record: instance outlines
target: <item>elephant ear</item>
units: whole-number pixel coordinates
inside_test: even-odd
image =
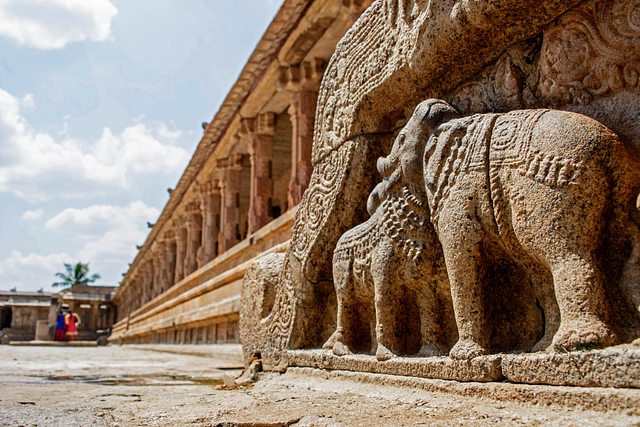
[[[453,131],[456,127],[455,123],[448,123],[452,120],[460,117],[457,110],[444,101],[438,100],[433,100],[436,102],[431,103],[421,122],[423,127],[425,140],[424,155],[424,169],[425,189],[429,192],[434,192],[438,186],[438,182],[442,179],[448,179],[448,174],[445,178],[441,176],[443,167],[448,156]]]
[[[419,104],[414,113],[414,115],[418,115],[423,129],[427,135],[431,134],[438,126],[449,121],[460,117],[460,115],[456,109],[445,101],[438,99],[429,99]]]

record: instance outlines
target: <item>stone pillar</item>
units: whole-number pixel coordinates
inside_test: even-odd
[[[161,247],[160,242],[154,242],[154,247],[151,257],[150,263],[152,270],[152,284],[152,288],[151,299],[155,298],[158,295],[162,292],[161,289],[162,287],[161,282],[162,276],[161,272],[162,266],[162,261],[160,257]]]
[[[101,323],[99,317],[100,313],[99,311],[99,307],[100,303],[99,302],[95,302],[91,304],[92,319],[91,324],[87,325],[86,325],[92,333],[99,329]]]
[[[128,297],[124,297],[124,309],[122,313],[119,313],[119,317],[124,318],[130,315],[133,305],[137,303],[138,298],[137,291],[137,284],[135,280],[135,276],[132,274],[128,291]]]
[[[136,275],[138,275],[137,285],[138,291],[137,306],[136,304],[133,308],[132,306],[132,312],[136,310],[144,304],[146,295],[145,289],[144,276],[142,272],[144,266],[143,265],[139,268],[140,272]]]
[[[218,236],[220,224],[220,208],[221,202],[220,189],[218,180],[214,180],[206,183],[200,187],[201,198],[202,226],[202,256],[198,268],[214,259],[218,252]]]
[[[325,60],[317,58],[312,61],[306,61],[299,65],[284,66],[280,68],[279,87],[288,91],[291,96],[290,106],[288,110],[292,124],[292,161],[291,178],[289,183],[288,200],[288,207],[290,208],[300,203],[303,194],[309,184],[312,171],[311,155],[313,138],[313,130],[319,85],[325,66]]]
[[[218,159],[217,168],[222,171],[223,177],[219,184],[221,192],[221,213],[220,230],[218,240],[219,254],[221,254],[239,242],[239,225],[240,213],[239,209],[240,201],[241,177],[242,163],[242,154],[238,153],[234,153],[225,159]]]
[[[175,234],[176,232],[176,259],[175,268],[174,283],[177,283],[184,278],[184,264],[186,252],[187,242],[187,237],[186,222],[183,217],[179,217],[176,221]]]
[[[275,113],[262,113],[255,119],[242,119],[241,135],[249,137],[249,150],[251,165],[250,205],[249,212],[248,235],[253,233],[271,221],[271,201],[273,194],[272,167],[274,147]]]
[[[315,109],[317,98],[317,92],[304,91],[296,92],[292,95],[291,104],[288,110],[292,123],[292,169],[288,195],[288,206],[292,207],[300,203],[303,194],[308,186],[313,168],[311,162],[311,150],[313,139],[313,129]]]
[[[145,292],[143,272],[145,264],[141,263],[136,272],[136,286],[138,294],[138,298],[136,300],[136,304],[132,308],[132,312],[134,311],[145,303]]]
[[[187,241],[184,268],[184,275],[185,277],[197,270],[197,263],[196,259],[198,249],[201,243],[201,238],[202,220],[199,202],[190,202],[186,208],[186,217]]]
[[[139,275],[139,282],[140,300],[140,304],[134,309],[137,309],[146,303],[147,292],[146,273],[145,271],[147,266],[143,263],[141,263]]]
[[[153,298],[153,265],[152,260],[147,260],[144,265],[145,266],[144,271],[144,280],[146,293],[145,304]]]
[[[165,288],[165,280],[166,276],[165,271],[166,267],[165,263],[166,255],[165,253],[166,249],[166,245],[163,239],[157,239],[155,243],[156,245],[156,250],[153,257],[154,263],[154,282],[155,296],[159,295],[163,293]]]
[[[176,268],[176,235],[175,230],[170,230],[164,233],[165,251],[164,271],[165,277],[164,281],[165,287],[164,291],[169,288],[174,284]]]
[[[128,309],[127,316],[129,316],[141,302],[141,293],[140,286],[138,278],[136,273],[133,279],[132,284],[132,291],[133,297],[128,305]]]

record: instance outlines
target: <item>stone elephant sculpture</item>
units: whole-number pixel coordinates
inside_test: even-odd
[[[375,187],[368,200],[367,208],[371,216],[367,221],[349,230],[341,236],[334,251],[333,262],[334,283],[337,297],[337,328],[324,346],[339,355],[362,351],[375,353],[378,360],[386,360],[397,354],[416,354],[420,356],[445,355],[458,336],[445,333],[455,329],[451,299],[442,252],[432,225],[423,184],[422,155],[429,133],[421,132],[423,118],[428,115],[433,123],[452,118],[450,109],[441,100],[422,104],[398,136],[389,157],[379,159],[377,167],[384,180]],[[407,344],[408,328],[417,330],[418,349]],[[408,305],[417,304],[417,309],[410,315]]]
[[[482,114],[460,118],[453,107],[439,100],[440,110],[446,109],[449,114],[421,115],[422,107],[418,105],[412,121],[418,114],[421,128],[407,132],[403,143],[418,146],[426,139],[422,169],[425,191],[432,222],[442,247],[449,280],[459,339],[450,352],[451,358],[468,359],[491,352],[486,324],[486,302],[492,292],[491,283],[486,283],[484,265],[492,253],[485,248],[505,253],[526,269],[544,316],[544,334],[532,351],[560,349],[570,350],[602,347],[619,343],[619,337],[612,323],[612,310],[608,295],[609,288],[616,285],[627,295],[638,293],[638,213],[636,202],[640,188],[640,164],[636,155],[610,130],[596,121],[580,114],[554,110],[520,110],[502,114]],[[422,103],[428,106],[437,101],[429,100]]]

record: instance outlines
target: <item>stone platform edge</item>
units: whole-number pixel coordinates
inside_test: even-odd
[[[628,415],[640,415],[640,389],[630,389],[600,388],[521,384],[505,382],[461,382],[449,380],[420,378],[394,375],[335,370],[327,370],[310,367],[290,367],[285,375],[302,376],[309,378],[335,379],[379,385],[414,388],[430,392],[437,392],[488,399],[507,402],[519,402],[525,404],[544,406],[555,405],[580,409],[587,409],[600,412],[615,411],[626,411]]]
[[[374,356],[362,355],[336,356],[329,350],[290,350],[288,354],[289,360],[289,366],[300,367],[310,367],[331,370],[337,370],[373,373],[424,378],[432,378],[467,382],[471,381],[480,382],[499,381],[503,378],[500,366],[501,359],[500,355],[483,356],[469,360],[454,360],[447,357],[409,358],[398,357],[384,362],[378,361]]]
[[[288,350],[289,367],[305,367],[336,371],[343,371],[456,381],[463,382],[495,382],[505,380],[515,383],[557,386],[620,388],[631,388],[640,389],[640,346],[633,344],[604,349],[578,352],[519,354],[515,355],[503,354],[478,357],[470,360],[454,360],[448,357],[400,357],[381,362],[371,355],[359,355],[337,356],[328,350]]]
[[[98,347],[97,341],[62,341],[64,342],[57,341],[53,341],[35,340],[33,341],[10,341],[8,345],[15,346],[41,346],[64,347]]]
[[[214,359],[228,368],[240,369],[244,367],[242,348],[241,344],[224,343],[226,344],[123,344],[127,347],[140,350],[153,351],[165,353],[190,355]]]
[[[532,384],[544,384],[560,386],[599,387],[628,388],[640,388],[640,347],[622,347],[595,351],[560,353],[540,353],[503,356],[501,364],[504,376],[512,382]]]

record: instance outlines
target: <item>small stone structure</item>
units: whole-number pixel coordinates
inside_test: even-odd
[[[76,285],[59,293],[0,291],[0,342],[4,344],[14,341],[53,340],[55,335],[56,314],[61,310],[67,311],[72,310],[80,316],[81,321],[78,331],[78,340],[93,341],[99,338],[108,336],[116,316],[116,308],[112,300],[116,287],[104,286]]]
[[[48,321],[52,308],[52,300],[55,300],[52,293],[38,292],[6,291],[0,291],[0,343],[5,344],[11,341],[28,341],[36,339],[36,330],[38,322],[46,322],[48,327]],[[53,308],[55,311],[55,304]]]
[[[78,330],[78,340],[94,341],[101,337],[108,336],[115,321],[117,313],[117,309],[113,301],[113,297],[117,287],[109,286],[100,286],[76,285],[66,290],[54,295],[57,310],[62,309],[66,311],[71,310],[79,316],[81,320]],[[55,315],[49,319],[49,327],[51,336],[54,336]]]
[[[326,69],[319,91],[312,152],[313,172],[295,217],[290,246],[285,254],[275,254],[252,263],[244,278],[240,318],[240,333],[247,364],[259,356],[263,369],[281,371],[292,365],[468,381],[510,381],[537,384],[616,387],[640,387],[640,121],[640,3],[635,0],[574,0],[424,1],[376,0],[340,42]]]

